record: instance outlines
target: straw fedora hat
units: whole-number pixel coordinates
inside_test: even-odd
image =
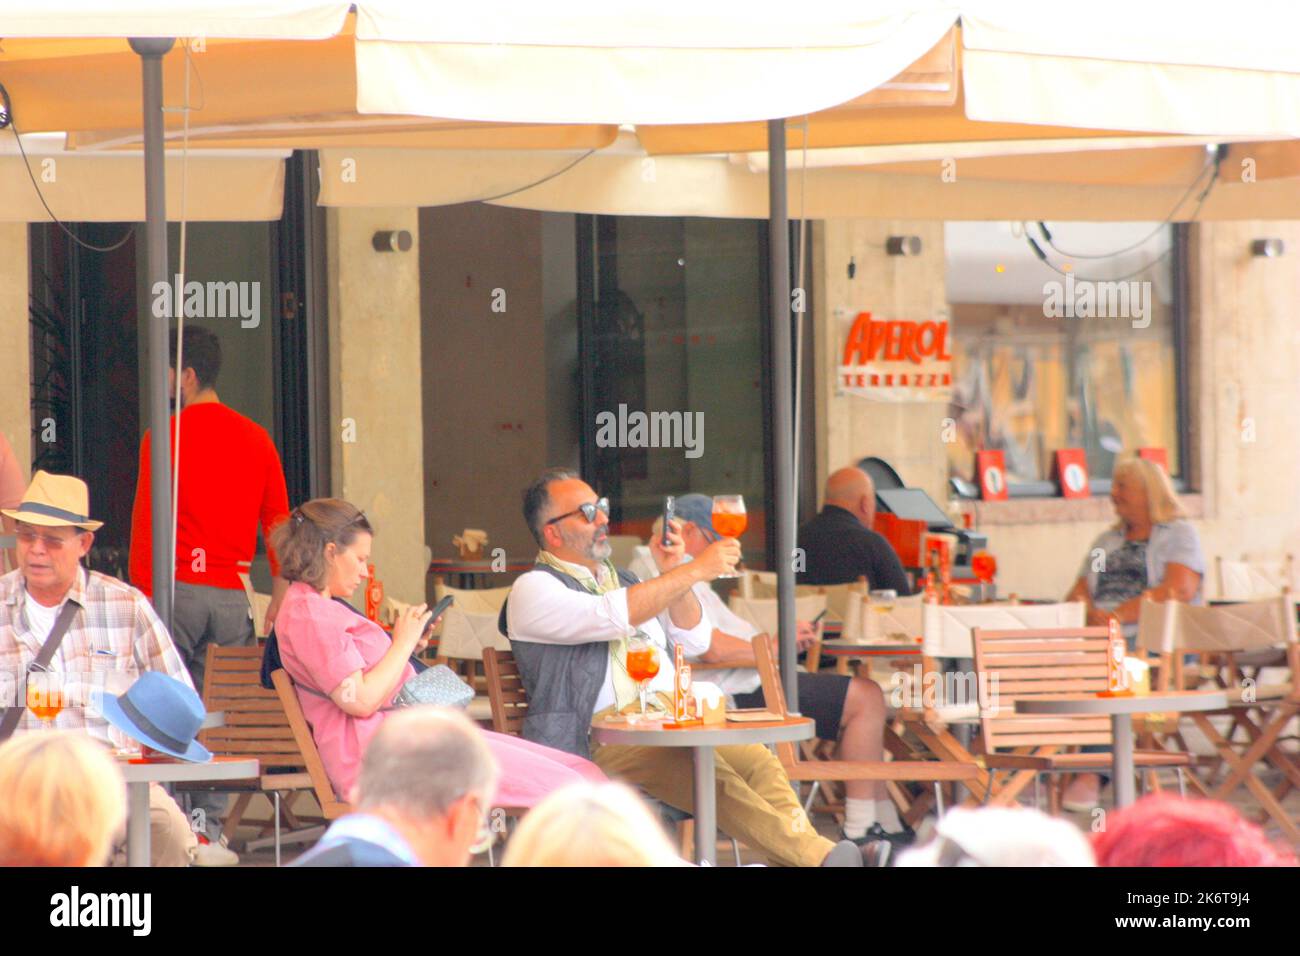
[[[0,513],[15,520],[42,526],[71,526],[92,532],[102,527],[103,522],[90,519],[88,515],[89,505],[88,485],[80,479],[70,476],[54,475],[39,469],[34,475],[17,509],[0,509]]]

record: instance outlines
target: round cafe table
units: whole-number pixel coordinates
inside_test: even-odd
[[[678,728],[666,728],[656,723],[630,724],[624,719],[593,721],[591,735],[593,740],[603,745],[622,745],[656,747],[688,747],[693,749],[696,862],[715,866],[717,836],[716,801],[715,748],[721,746],[794,742],[810,739],[814,736],[814,721],[801,717],[770,721],[732,722],[724,724],[696,724]]]
[[[149,787],[151,783],[227,780],[255,778],[259,776],[259,762],[255,759],[216,756],[208,763],[165,760],[133,761],[119,758],[118,765],[127,783],[128,795],[128,826],[127,859],[128,867],[146,867],[150,865],[150,820]]]
[[[1177,713],[1222,710],[1229,706],[1227,691],[1169,691],[1140,695],[1105,697],[1087,693],[1055,695],[1015,701],[1015,711],[1020,714],[1110,715],[1112,723],[1114,764],[1115,803],[1118,808],[1130,805],[1135,799],[1134,774],[1134,741],[1130,716],[1135,713]]]

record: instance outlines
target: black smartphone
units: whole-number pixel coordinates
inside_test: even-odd
[[[447,595],[434,606],[430,618],[421,635],[421,639],[428,635],[437,619],[454,603],[454,595]]]
[[[665,496],[662,518],[662,538],[661,543],[664,548],[670,547],[669,532],[670,534],[670,523],[674,517],[674,507],[675,501],[674,496]]]

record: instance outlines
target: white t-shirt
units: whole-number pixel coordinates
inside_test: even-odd
[[[53,629],[58,616],[66,599],[54,607],[47,607],[41,604],[27,591],[25,595],[24,609],[33,635],[37,640],[39,646],[43,646]]]

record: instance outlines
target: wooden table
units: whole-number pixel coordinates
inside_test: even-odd
[[[246,779],[259,777],[260,767],[256,759],[217,756],[210,762],[203,763],[163,760],[136,763],[120,758],[118,764],[128,787],[128,831],[127,866],[144,867],[150,866],[150,820],[149,787],[151,783]]]
[[[1109,714],[1112,721],[1116,807],[1129,806],[1135,799],[1134,774],[1134,741],[1130,715],[1137,713],[1185,712],[1223,710],[1228,707],[1227,691],[1214,691],[1171,691],[1140,695],[1105,697],[1094,694],[1065,694],[1039,698],[1016,700],[1015,705],[1016,713],[1033,714]]]
[[[453,578],[451,586],[467,590],[485,587],[487,576],[492,574],[521,573],[532,569],[535,565],[532,561],[508,563],[500,570],[494,567],[491,560],[433,559],[427,571],[435,576],[435,583],[445,583],[444,579],[449,576]]]
[[[794,742],[810,739],[814,736],[814,722],[807,718],[791,718],[782,720],[755,722],[730,722],[724,725],[694,725],[672,730],[652,723],[629,724],[626,720],[611,721],[607,719],[593,721],[591,737],[599,744],[659,747],[689,747],[693,749],[694,777],[694,806],[696,861],[702,864],[715,865],[717,836],[715,759],[714,748],[721,746]]]

